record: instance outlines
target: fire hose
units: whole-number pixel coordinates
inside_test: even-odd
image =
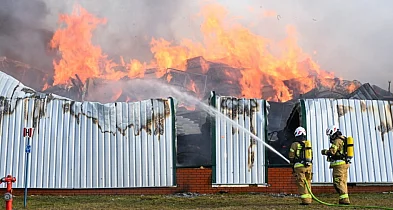
[[[307,182],[308,181],[304,181],[305,184],[309,193],[315,201],[316,201],[321,204],[328,206],[342,207],[357,208],[377,209],[389,210],[393,210],[393,208],[377,206],[366,206],[354,205],[350,205],[334,204],[325,202],[318,199],[312,192]]]

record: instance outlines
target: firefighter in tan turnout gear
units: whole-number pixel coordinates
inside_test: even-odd
[[[311,204],[312,200],[311,194],[309,193],[304,181],[307,181],[311,190],[312,168],[312,154],[311,145],[310,141],[306,141],[306,131],[303,127],[299,127],[294,131],[295,140],[292,144],[289,153],[289,158],[294,170],[294,174],[296,178],[296,182],[301,199],[301,204],[306,205]]]
[[[348,205],[350,204],[347,187],[348,171],[350,161],[353,155],[353,141],[352,137],[344,137],[339,129],[336,125],[333,125],[326,130],[326,134],[330,139],[331,147],[328,149],[324,149],[321,151],[322,155],[326,155],[327,159],[330,163],[330,167],[328,167],[333,169],[333,182],[335,190],[339,193],[339,204],[343,204]]]

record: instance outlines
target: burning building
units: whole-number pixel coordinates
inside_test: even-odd
[[[128,61],[123,58],[114,58],[104,53],[101,47],[92,43],[93,32],[99,25],[106,24],[106,19],[97,17],[78,5],[71,14],[60,15],[59,21],[62,25],[53,35],[48,45],[53,52],[53,72],[47,72],[7,57],[0,57],[0,70],[14,77],[26,85],[45,94],[54,94],[80,105],[84,103],[88,104],[96,102],[120,104],[125,106],[123,102],[136,102],[155,97],[168,97],[170,96],[156,96],[162,87],[157,86],[152,90],[143,90],[137,81],[148,80],[152,83],[164,83],[176,88],[205,102],[209,101],[212,90],[219,96],[229,96],[234,100],[259,100],[259,107],[266,102],[266,106],[262,109],[266,118],[266,142],[286,157],[293,133],[290,120],[297,117],[293,107],[298,105],[298,100],[322,98],[375,100],[393,97],[390,92],[369,84],[362,84],[358,81],[344,80],[320,68],[311,55],[304,53],[297,44],[296,30],[292,27],[287,27],[287,37],[278,43],[260,36],[241,25],[226,26],[227,19],[223,8],[215,6],[205,6],[201,31],[204,42],[197,42],[185,39],[176,44],[160,38],[151,40],[150,47],[154,58],[149,62],[132,59]],[[213,119],[197,106],[180,100],[175,113],[171,109],[171,114],[176,114],[177,166],[215,166],[212,154],[214,146],[212,138]],[[285,164],[285,162],[275,154],[267,151],[267,165]],[[96,106],[89,107],[93,110],[100,109],[117,116],[115,112]],[[251,158],[247,162],[250,166],[261,157],[246,156]],[[253,153],[255,145],[250,141],[250,154]],[[277,48],[280,53],[272,53],[272,48]],[[158,110],[167,109],[164,104]],[[150,120],[149,125],[157,123]]]
[[[292,133],[285,130],[287,120],[297,99],[327,98],[374,99],[385,99],[381,94],[389,94],[379,88],[380,93],[374,90],[374,87],[367,83],[363,85],[356,81],[348,81],[337,79],[320,79],[314,76],[310,76],[301,80],[310,82],[312,89],[305,93],[299,91],[297,84],[298,79],[283,81],[287,88],[292,90],[295,98],[285,102],[269,101],[270,107],[268,118],[268,142],[276,149],[285,155],[291,142],[290,137]],[[206,61],[203,57],[197,57],[187,61],[187,70],[168,69],[162,77],[156,78],[156,68],[145,72],[143,78],[152,78],[158,82],[166,83],[202,100],[207,101],[210,95],[210,90],[214,90],[218,95],[226,95],[241,96],[241,86],[235,83],[234,78],[241,77],[241,69],[233,68],[225,64]],[[176,113],[177,117],[178,152],[178,164],[182,166],[192,166],[199,165],[208,166],[212,165],[211,154],[211,127],[207,113],[194,105],[180,102]],[[131,88],[127,90],[123,87],[112,87],[113,81],[100,78],[88,78],[84,84],[77,74],[66,84],[61,84],[45,87],[43,92],[57,94],[78,101],[100,100],[100,96],[107,99],[100,102],[123,102],[139,100],[148,95],[138,95],[138,91]],[[30,69],[27,65],[22,65],[13,60],[3,59],[4,66],[2,71],[14,73],[15,77],[35,82],[39,81],[35,86],[44,87],[50,79],[47,75],[42,76],[39,70]],[[270,86],[261,88],[265,96],[273,96],[278,92]],[[283,160],[277,157],[272,153],[269,160],[269,164],[284,164]],[[123,77],[121,81],[135,81],[135,78]],[[37,71],[37,73],[27,77],[25,72]]]

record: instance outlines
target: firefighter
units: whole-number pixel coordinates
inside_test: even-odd
[[[342,135],[341,131],[339,129],[337,125],[331,125],[326,131],[326,135],[329,137],[331,145],[330,149],[324,149],[321,151],[322,155],[326,155],[327,159],[330,163],[330,167],[328,167],[333,169],[333,184],[335,189],[339,195],[339,204],[343,204],[348,205],[350,204],[347,188],[347,184],[348,170],[350,164],[346,161],[344,150],[345,149],[346,137]]]
[[[311,168],[312,163],[312,156],[311,145],[310,141],[306,141],[306,131],[303,127],[299,127],[294,131],[295,139],[290,148],[289,155],[290,162],[293,168],[294,174],[296,178],[296,182],[301,199],[301,205],[308,205],[312,203],[312,198],[305,184],[306,180],[311,191],[312,167]]]

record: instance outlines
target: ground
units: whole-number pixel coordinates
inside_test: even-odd
[[[340,207],[331,207],[320,204],[315,201],[309,206],[303,206],[299,205],[300,199],[294,195],[272,194],[216,194],[212,195],[185,193],[170,195],[98,195],[76,196],[29,196],[27,203],[29,209],[122,209],[228,209],[232,210],[237,209],[292,209],[344,209]],[[393,192],[385,193],[350,194],[351,202],[355,205],[382,206],[393,208]],[[337,195],[333,194],[316,196],[321,200],[330,203],[337,203]],[[18,196],[14,198],[13,205],[14,209],[23,209],[23,196]]]

